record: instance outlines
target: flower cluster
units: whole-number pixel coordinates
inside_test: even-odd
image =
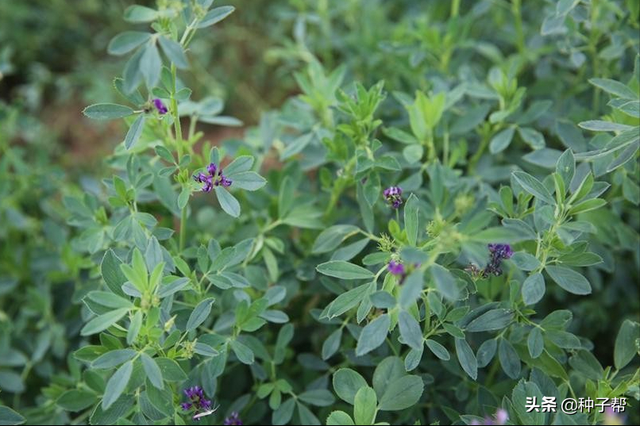
[[[492,274],[498,276],[502,275],[501,263],[503,259],[509,259],[513,254],[513,250],[509,244],[489,244],[488,247],[491,254],[491,258],[489,263],[485,269],[485,272],[487,275]]]
[[[168,113],[168,109],[160,98],[156,98],[152,100],[153,104],[157,110],[159,114],[163,115],[167,113]]]
[[[626,416],[622,415],[618,412],[611,406],[607,406],[604,411],[604,418],[602,424],[614,426],[619,425],[624,425],[626,421]]]
[[[223,171],[221,168],[219,170],[215,163],[210,163],[207,167],[207,174],[201,172],[194,176],[194,180],[199,183],[203,183],[202,191],[206,192],[210,192],[214,186],[219,186],[228,187],[232,184],[231,180],[224,176]]]
[[[384,190],[383,194],[385,199],[389,206],[397,210],[403,202],[402,197],[402,188],[396,186],[392,186]]]
[[[411,265],[406,266],[402,263],[394,260],[390,260],[387,266],[387,269],[389,273],[397,277],[399,284],[402,284],[409,274],[413,272],[415,269],[420,267],[422,265],[419,263],[415,263]]]
[[[190,388],[185,389],[184,392],[189,401],[181,404],[181,406],[184,411],[188,411],[194,409],[196,413],[193,419],[197,419],[199,417],[195,417],[200,413],[205,412],[211,410],[212,406],[212,402],[205,397],[204,392],[202,388],[198,386],[195,386]]]
[[[403,264],[402,263],[391,260],[388,265],[387,268],[388,270],[392,275],[401,276],[405,274],[405,268]]]
[[[471,264],[464,269],[472,276],[474,280],[487,278],[492,274],[498,276],[502,275],[502,270],[501,266],[502,260],[511,258],[513,254],[513,250],[509,244],[499,244],[493,243],[488,245],[490,253],[490,261],[484,269],[480,269],[477,265]]]
[[[232,412],[230,416],[226,418],[225,419],[223,424],[226,425],[243,425],[243,421],[239,418],[239,414],[236,412]]]
[[[505,425],[509,418],[507,411],[503,409],[498,409],[495,414],[494,419],[487,417],[485,418],[482,423],[477,420],[474,420],[469,424],[474,425]]]

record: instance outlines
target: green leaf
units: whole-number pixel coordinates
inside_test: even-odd
[[[125,294],[122,290],[121,287],[127,280],[120,268],[122,262],[110,248],[104,256],[100,266],[102,277],[109,289],[114,293],[121,296],[125,296]]]
[[[125,117],[134,114],[134,110],[126,106],[117,104],[107,103],[102,103],[98,104],[94,104],[87,107],[83,110],[83,114],[89,118],[97,120],[111,120]]]
[[[229,165],[224,168],[225,176],[232,178],[239,173],[250,171],[253,165],[254,161],[254,157],[249,155],[237,156]]]
[[[295,199],[294,195],[295,189],[295,184],[290,176],[285,176],[280,185],[278,197],[278,218],[284,218],[290,211]]]
[[[142,364],[147,377],[152,384],[154,386],[159,389],[164,389],[164,384],[161,370],[160,369],[155,360],[145,353],[142,353],[141,356]]]
[[[338,351],[342,337],[342,328],[339,328],[330,334],[328,338],[324,342],[322,348],[322,359],[325,360],[329,359],[332,356]]]
[[[102,409],[107,410],[119,398],[126,388],[131,377],[133,369],[133,361],[129,361],[122,365],[111,377],[107,383],[104,394],[102,404]]]
[[[295,406],[295,401],[292,397],[280,405],[280,407],[273,412],[272,417],[272,423],[275,425],[283,425],[287,423],[291,420]]]
[[[181,191],[178,197],[177,203],[179,210],[180,210],[184,209],[187,205],[191,194],[189,187],[185,186],[184,186]]]
[[[125,308],[130,309],[134,307],[134,306],[129,300],[119,296],[110,292],[102,291],[93,291],[88,293],[87,297],[91,300],[103,306],[110,308]]]
[[[298,414],[300,419],[300,423],[304,425],[319,425],[321,424],[319,420],[306,406],[298,402],[297,404]]]
[[[250,365],[254,363],[254,354],[252,350],[247,346],[237,340],[232,340],[230,343],[232,349],[239,361],[246,365]]]
[[[597,78],[589,79],[589,83],[617,97],[625,99],[634,100],[638,100],[638,94],[637,94],[627,86],[617,81],[609,79]]]
[[[162,61],[157,47],[155,43],[148,43],[144,49],[140,61],[139,67],[148,89],[154,88],[159,83],[162,66]]]
[[[312,250],[312,254],[319,254],[333,251],[346,239],[353,235],[357,234],[359,230],[358,226],[348,225],[334,225],[322,231],[315,240]]]
[[[422,380],[419,376],[411,375],[406,375],[391,382],[380,399],[379,409],[383,411],[398,411],[407,409],[414,405],[419,401],[424,389],[424,384]]]
[[[130,31],[126,31],[115,36],[110,42],[107,49],[108,53],[112,55],[123,55],[128,53],[149,40],[151,34],[146,32]]]
[[[150,404],[165,417],[173,416],[174,412],[175,412],[173,400],[173,393],[171,387],[166,387],[163,389],[159,389],[147,381],[146,384],[146,391]]]
[[[450,354],[448,350],[442,345],[436,341],[431,339],[426,339],[426,345],[435,356],[442,360],[447,361],[450,359]]]
[[[407,372],[413,370],[418,367],[422,359],[424,348],[419,349],[418,351],[411,349],[405,358],[404,363],[404,367]]]
[[[235,187],[246,190],[250,191],[254,191],[260,189],[266,185],[266,180],[261,176],[257,173],[252,171],[248,171],[235,174],[231,179],[233,183],[231,184]]]
[[[200,122],[222,126],[233,127],[239,127],[243,125],[242,121],[234,117],[224,116],[200,116],[199,119]]]
[[[222,209],[228,214],[233,217],[239,217],[241,210],[240,205],[237,199],[230,193],[225,189],[219,186],[214,187],[215,193]]]
[[[377,411],[377,397],[375,392],[371,387],[365,386],[357,391],[354,401],[354,420],[359,425],[373,425],[374,423]]]
[[[182,369],[177,362],[169,358],[155,358],[154,360],[160,369],[162,376],[165,381],[174,382],[181,382],[188,379],[188,377]]]
[[[132,265],[122,264],[120,265],[120,269],[129,281],[141,294],[145,291],[148,285],[148,273],[145,261],[143,256],[139,249],[135,248],[133,252]]]
[[[615,342],[614,353],[614,366],[619,370],[625,367],[636,355],[638,351],[638,339],[640,339],[640,323],[629,320],[625,320],[621,326]]]
[[[561,176],[566,188],[568,189],[575,174],[575,169],[576,165],[575,158],[571,149],[567,149],[560,157],[556,165],[556,172]]]
[[[8,407],[0,405],[0,425],[19,425],[25,423],[25,418],[21,415],[15,411]]]
[[[495,355],[497,348],[497,343],[496,339],[489,339],[482,343],[480,347],[477,352],[477,364],[479,368],[483,368],[487,366],[491,361]]]
[[[505,129],[498,133],[491,139],[489,147],[492,154],[496,154],[501,152],[507,148],[511,144],[515,131],[515,127],[510,127]]]
[[[298,399],[308,404],[320,407],[325,407],[334,404],[335,398],[329,390],[325,389],[314,389],[312,390],[308,390],[298,395]]]
[[[186,57],[185,53],[182,47],[179,43],[164,36],[160,36],[158,40],[161,48],[165,54],[169,59],[177,68],[181,69],[185,69],[189,67],[188,61]]]
[[[187,323],[185,331],[189,331],[194,330],[204,322],[209,316],[215,299],[213,298],[207,298],[199,303],[191,313]]]
[[[599,132],[613,132],[624,131],[632,129],[634,127],[626,125],[607,121],[597,120],[590,120],[578,123],[579,127],[587,130]]]
[[[520,269],[526,271],[532,271],[540,266],[540,261],[534,256],[528,253],[524,252],[517,252],[512,256],[511,261]]]
[[[327,417],[326,424],[330,426],[335,426],[344,425],[351,426],[356,424],[354,422],[348,414],[342,411],[334,411]]]
[[[86,336],[98,333],[105,330],[114,324],[122,318],[130,310],[127,308],[121,308],[106,313],[98,316],[94,318],[85,325],[82,329],[80,333],[82,336]]]
[[[344,261],[330,261],[321,264],[316,267],[317,271],[325,275],[342,279],[347,280],[366,279],[370,279],[374,277],[374,274],[370,271],[360,266]]]
[[[226,18],[228,16],[235,11],[235,8],[231,6],[221,6],[223,7],[218,7],[211,10],[205,15],[198,25],[198,28],[204,28],[215,24]]]
[[[404,283],[401,288],[400,293],[399,301],[400,305],[404,308],[408,308],[417,300],[421,293],[423,289],[424,283],[424,276],[422,270],[418,269],[412,273],[405,279]]]
[[[379,397],[381,397],[391,382],[406,375],[402,361],[398,356],[389,356],[380,362],[376,368],[373,375],[373,387]]]
[[[333,386],[335,391],[339,398],[352,405],[354,404],[356,394],[360,388],[367,386],[367,383],[361,375],[355,371],[347,368],[341,368],[333,374]]]
[[[144,128],[145,120],[145,114],[140,114],[132,124],[127,133],[125,137],[124,143],[127,150],[131,149],[136,143],[140,137]]]
[[[420,350],[423,345],[423,335],[419,324],[413,316],[404,310],[400,312],[398,319],[398,323],[401,335],[407,345],[416,350]]]
[[[520,419],[520,422],[516,422],[513,418],[512,422],[521,424],[532,425],[541,425],[548,424],[545,420],[546,414],[540,410],[528,410],[525,403],[518,403],[518,401],[525,401],[529,398],[535,398],[536,401],[542,401],[543,394],[535,383],[521,380],[513,390],[511,400],[513,402],[513,408]]]
[[[104,354],[100,356],[91,363],[91,367],[95,369],[109,369],[124,363],[130,360],[136,355],[136,351],[128,348],[124,349],[113,350]]]
[[[366,354],[377,348],[384,343],[388,333],[390,325],[390,318],[388,314],[383,314],[365,326],[360,335],[356,348],[356,356],[361,356]]]
[[[585,277],[578,273],[566,267],[549,265],[545,269],[546,271],[557,284],[568,292],[579,295],[586,295],[591,293],[591,285]]]
[[[83,410],[93,405],[97,402],[97,395],[93,392],[82,390],[73,389],[67,391],[60,395],[56,401],[56,405],[67,411],[76,412]],[[2,416],[0,414],[0,425],[5,424],[2,420]]]
[[[532,358],[537,358],[541,355],[544,350],[544,341],[540,327],[534,327],[531,331],[527,339],[527,344],[529,353]]]
[[[451,300],[457,300],[459,293],[458,288],[456,284],[456,280],[450,272],[445,268],[437,264],[433,264],[430,269],[432,277],[435,283],[438,290],[446,299]]]
[[[540,301],[544,295],[546,290],[544,276],[540,273],[534,273],[528,277],[524,282],[522,288],[522,295],[525,305],[532,305]]]
[[[350,290],[340,295],[327,307],[326,312],[327,317],[331,319],[341,315],[354,307],[360,303],[368,293],[371,285],[367,283]]]
[[[418,237],[419,225],[419,208],[418,201],[417,197],[413,194],[411,194],[408,199],[405,205],[404,211],[405,229],[408,241],[411,246],[415,246]]]
[[[183,289],[188,286],[190,282],[189,278],[183,277],[175,278],[172,281],[162,284],[158,287],[157,294],[158,297],[163,298],[167,297]]]
[[[124,19],[129,22],[136,23],[142,23],[151,22],[158,18],[158,11],[144,6],[134,5],[127,8],[124,13]]]
[[[582,213],[600,208],[607,204],[606,200],[598,198],[586,200],[574,206],[567,212],[571,215],[576,215]]]
[[[569,359],[569,363],[573,369],[580,373],[584,374],[585,377],[597,381],[603,379],[604,370],[600,363],[592,353],[585,350],[580,350]]]
[[[472,350],[468,344],[465,339],[459,338],[455,338],[455,346],[458,359],[459,362],[464,371],[474,380],[478,379],[477,378],[477,369],[478,367],[477,360]]]
[[[501,330],[509,325],[513,318],[513,312],[506,309],[494,309],[484,313],[470,322],[466,329],[469,332],[480,332]]]
[[[524,172],[513,172],[512,176],[521,187],[527,192],[533,195],[543,201],[551,205],[555,205],[555,200],[544,185],[538,180],[534,177]]]
[[[518,131],[520,135],[524,142],[528,144],[532,149],[537,150],[545,147],[545,140],[543,135],[538,131],[532,128],[524,127],[518,127]]]
[[[509,377],[513,379],[517,379],[520,375],[521,368],[520,359],[517,353],[509,341],[504,338],[500,340],[498,347],[498,353],[501,366],[503,370]]]
[[[132,320],[127,331],[127,344],[132,345],[136,340],[141,328],[142,323],[143,315],[142,311],[137,311]]]

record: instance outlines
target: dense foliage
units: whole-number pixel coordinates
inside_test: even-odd
[[[209,0],[160,0],[139,5],[89,0],[85,2],[0,2],[0,94],[0,298],[0,424],[325,424],[592,424],[640,421],[640,211],[640,36],[638,0],[480,1],[284,0],[235,2],[233,7]],[[625,414],[587,410],[573,414],[527,411],[526,398],[626,398]],[[88,150],[69,155],[65,137],[80,138],[82,146],[116,138],[113,153],[82,161]],[[242,127],[230,137],[213,137],[212,128]],[[51,117],[70,122],[62,136]]]

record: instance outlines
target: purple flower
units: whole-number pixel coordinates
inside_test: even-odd
[[[390,261],[387,267],[388,271],[392,274],[394,275],[401,276],[405,274],[405,268],[403,264],[392,260],[393,261]]]
[[[230,187],[233,181],[229,179],[223,174],[223,169],[217,167],[216,163],[211,163],[206,167],[208,174],[206,174],[201,172],[193,176],[194,180],[199,183],[203,183],[202,192],[210,192],[214,186]]]
[[[188,411],[194,409],[196,414],[195,413],[194,419],[199,419],[201,414],[204,412],[210,411],[212,406],[212,402],[207,399],[202,388],[198,386],[193,386],[195,387],[188,388],[184,390],[184,393],[189,400],[189,402],[185,402],[181,404],[182,411]]]
[[[210,192],[213,186],[212,177],[203,173],[199,173],[193,177],[195,181],[203,184],[202,191],[206,192]]]
[[[508,412],[501,408],[497,410],[495,414],[496,424],[501,425],[505,425],[509,419]]]
[[[509,244],[502,244],[492,243],[488,245],[490,253],[490,260],[487,266],[483,271],[484,278],[492,274],[498,276],[502,275],[502,270],[501,266],[502,260],[511,258],[513,254],[513,250]]]
[[[165,105],[161,99],[157,98],[156,98],[152,101],[159,114],[163,115],[167,113],[168,111],[167,107]]]
[[[505,425],[509,418],[508,414],[506,410],[500,408],[496,412],[493,419],[489,417],[485,417],[482,422],[475,419],[471,421],[470,425]]]
[[[611,405],[606,407],[604,411],[604,418],[603,425],[624,425],[626,421],[626,416],[622,415],[620,412],[621,409],[624,410],[624,406],[618,406],[620,405],[615,406]]]
[[[509,244],[497,244],[493,243],[488,245],[489,250],[493,257],[501,259],[507,259],[511,258],[513,254],[513,250]]]
[[[223,424],[226,425],[243,425],[243,421],[239,418],[239,414],[236,412],[232,412],[230,416],[226,418],[225,419]]]
[[[396,186],[391,186],[383,191],[383,194],[386,201],[393,209],[398,209],[403,202],[402,197],[402,192],[403,192],[401,188]]]

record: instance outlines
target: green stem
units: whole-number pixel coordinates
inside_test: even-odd
[[[354,156],[348,163],[345,167],[341,176],[336,180],[332,191],[330,200],[325,210],[324,215],[325,218],[328,218],[333,209],[336,205],[339,199],[341,194],[348,184],[351,179],[351,174],[356,162],[356,157]]]
[[[472,157],[469,162],[469,172],[472,173],[475,169],[478,162],[486,150],[490,142],[491,136],[491,132],[487,132],[484,136],[477,151]]]
[[[179,246],[180,252],[182,252],[185,246],[186,239],[187,217],[187,206],[186,206],[182,209],[181,214],[180,230],[179,241]]]
[[[435,160],[436,156],[436,151],[434,141],[433,134],[431,130],[429,130],[425,144],[427,148],[427,158],[429,163],[433,162]]]
[[[172,111],[174,118],[174,123],[175,139],[178,155],[178,162],[181,159],[183,150],[182,141],[182,135],[181,124],[178,109],[177,99],[175,98],[177,83],[177,70],[176,65],[172,63],[171,65],[172,81],[171,105]]]
[[[588,49],[590,53],[592,61],[592,69],[593,77],[600,77],[598,53],[597,46],[599,37],[599,33],[597,29],[597,23],[599,15],[599,0],[592,0],[591,5],[590,15],[591,31],[589,35],[589,42]],[[593,97],[593,110],[597,112],[600,102],[600,90],[595,86]]]
[[[449,161],[449,148],[450,143],[449,138],[449,132],[445,130],[443,141],[443,163],[444,165],[448,165]]]
[[[512,11],[515,19],[516,39],[516,44],[519,52],[522,56],[525,52],[525,42],[523,29],[522,24],[521,0],[512,0]]]
[[[459,14],[460,0],[453,0],[451,4],[451,12],[450,16],[453,18],[458,16]]]

